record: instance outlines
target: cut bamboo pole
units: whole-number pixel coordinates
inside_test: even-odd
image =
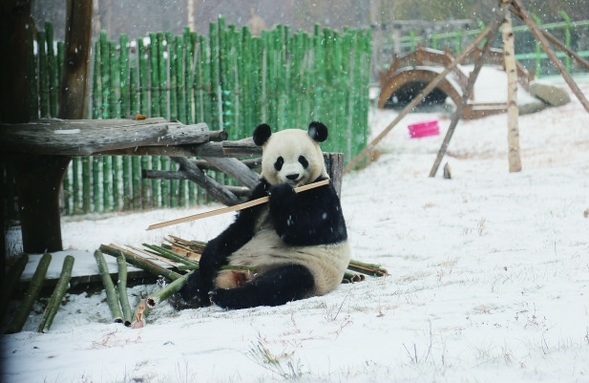
[[[507,76],[507,111],[508,133],[508,154],[509,172],[520,172],[522,169],[520,154],[519,133],[518,119],[519,115],[517,94],[518,86],[518,81],[516,64],[514,46],[514,35],[510,16],[507,12],[502,28],[503,48],[504,55],[505,69]]]
[[[22,302],[6,332],[8,334],[20,332],[28,317],[35,301],[41,289],[49,266],[52,258],[51,254],[47,253],[41,257]]]
[[[188,278],[191,273],[188,273],[170,283],[147,298],[146,303],[148,308],[154,308],[158,304],[168,298],[172,295],[177,292],[185,285]]]
[[[61,274],[52,294],[38,326],[38,332],[48,332],[53,322],[53,320],[59,308],[63,298],[68,288],[75,259],[72,255],[67,255],[64,260]]]
[[[120,304],[123,316],[123,322],[126,327],[131,327],[132,314],[129,301],[127,289],[127,265],[126,258],[124,254],[120,255],[122,256],[117,257],[118,275],[118,281],[117,286]]]
[[[179,255],[171,251],[159,246],[151,245],[144,243],[143,246],[172,261],[178,262],[195,269],[199,269],[199,263],[191,260],[185,257]]]
[[[2,295],[0,299],[0,323],[2,323],[5,315],[8,309],[10,302],[14,289],[22,274],[28,262],[29,258],[28,254],[23,253],[16,257],[16,258],[6,273],[4,282],[2,284]]]
[[[214,210],[185,217],[162,222],[150,225],[146,230],[151,230],[165,227],[196,220],[210,217],[231,212],[237,211],[266,203],[270,200],[267,196],[239,204],[225,207]],[[321,181],[301,186],[294,189],[297,193],[303,192],[311,189],[329,184],[330,180],[326,179]]]
[[[158,277],[162,276],[171,280],[178,279],[181,275],[170,270],[164,268],[145,258],[114,245],[106,246],[108,245],[100,245],[100,251],[106,254],[116,257],[123,255],[126,257],[126,261],[141,269],[146,271]]]
[[[100,250],[96,250],[94,254],[102,280],[105,289],[107,300],[113,319],[114,323],[123,323],[123,315],[121,309],[119,305],[119,300],[111,277],[106,262],[102,253]]]

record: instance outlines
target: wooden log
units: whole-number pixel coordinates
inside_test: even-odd
[[[154,118],[142,120],[114,119],[102,120],[72,120],[50,119],[32,121],[25,124],[0,124],[0,147],[10,151],[17,151],[22,153],[73,156],[86,156],[113,150],[133,148],[141,146],[160,146],[204,143],[209,141],[209,134],[207,125],[203,123],[192,125],[186,125],[176,122],[168,122],[161,118]]]
[[[64,259],[62,270],[59,279],[46,307],[42,317],[38,326],[38,332],[48,332],[53,322],[53,320],[60,306],[68,287],[75,259],[72,255],[67,255]]]
[[[119,304],[119,300],[115,289],[114,284],[110,275],[107,264],[101,251],[97,250],[94,253],[94,254],[98,267],[100,275],[101,275],[106,294],[107,302],[109,306],[113,319],[114,323],[123,323],[123,315]]]
[[[201,170],[187,159],[182,157],[171,157],[171,159],[180,165],[180,170],[185,172],[188,175],[189,179],[197,184],[207,191],[212,197],[226,205],[235,205],[240,202],[237,196],[225,189],[216,181],[207,175]]]
[[[68,0],[66,4],[66,20],[65,53],[62,80],[60,86],[60,99],[58,115],[62,118],[77,118],[81,119],[85,117],[86,109],[86,93],[88,74],[90,50],[92,12],[93,10],[92,3],[84,0]]]
[[[21,331],[29,315],[35,301],[41,289],[49,266],[52,258],[51,254],[45,253],[41,258],[30,282],[21,304],[11,322],[11,323],[6,331],[7,334],[16,333]]]
[[[481,54],[477,59],[472,73],[470,75],[466,90],[462,97],[461,103],[458,105],[438,153],[431,170],[430,169],[429,177],[435,177],[437,171],[446,152],[458,122],[461,118],[468,101],[470,95],[484,62],[484,57],[491,46],[498,31],[500,25],[503,20],[508,9],[508,4],[502,4],[498,12],[495,20],[488,26],[489,32]]]
[[[243,185],[251,189],[255,188],[260,183],[259,175],[253,171],[246,165],[235,158],[207,157],[204,157],[205,160],[218,169],[234,178]]]

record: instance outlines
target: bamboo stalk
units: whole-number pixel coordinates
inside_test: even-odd
[[[350,260],[348,267],[348,269],[366,274],[372,276],[384,276],[388,275],[388,271],[380,267],[380,265],[370,264],[362,262],[355,260]]]
[[[146,303],[148,308],[154,308],[158,304],[168,298],[175,293],[179,291],[186,282],[191,273],[188,273],[170,283],[147,298]]]
[[[161,256],[152,251],[148,251],[144,249],[139,248],[139,247],[127,244],[126,246],[135,251],[148,255],[148,256],[156,259],[173,267],[178,268],[178,263]]]
[[[8,334],[20,332],[26,321],[29,315],[35,300],[37,297],[41,289],[49,266],[52,258],[51,254],[47,253],[41,257],[24,297],[22,302],[6,332]]]
[[[96,250],[94,254],[102,280],[105,289],[107,300],[113,319],[115,323],[123,323],[123,315],[121,309],[119,305],[119,300],[111,277],[106,262],[102,253],[100,250]]]
[[[72,255],[67,255],[64,259],[61,274],[43,314],[42,318],[38,326],[38,332],[47,332],[50,328],[64,296],[68,288],[75,259]]]
[[[9,268],[5,275],[5,279],[2,285],[2,293],[0,307],[0,323],[2,323],[8,309],[10,302],[14,289],[22,274],[28,262],[29,258],[28,254],[23,253],[16,257],[14,261]]]
[[[125,256],[127,262],[158,277],[163,276],[171,280],[178,279],[181,275],[170,270],[164,268],[145,258],[126,250],[111,244],[110,246],[104,245],[100,245],[100,251],[106,254],[116,257],[123,255]]]
[[[122,256],[117,257],[118,275],[118,280],[117,287],[119,296],[119,300],[123,316],[123,322],[126,327],[131,327],[132,314],[129,301],[127,289],[127,265],[126,258],[124,254],[120,255]]]
[[[221,208],[207,212],[197,214],[185,217],[162,222],[150,225],[146,230],[151,230],[169,226],[214,216],[231,212],[237,211],[266,203],[269,201],[269,197],[263,197],[243,203],[231,206]],[[318,187],[327,185],[331,180],[327,179],[321,181],[298,187],[294,189],[297,193],[309,190]]]
[[[151,245],[145,243],[142,245],[156,252],[162,256],[173,261],[182,263],[187,266],[192,267],[198,270],[199,263],[191,260],[185,257],[179,255],[171,251],[159,246]]]

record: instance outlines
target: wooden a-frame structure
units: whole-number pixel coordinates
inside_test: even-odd
[[[548,57],[555,66],[567,84],[589,114],[589,102],[558,58],[550,46],[551,43],[574,60],[585,69],[589,70],[589,63],[583,59],[548,32],[539,28],[525,8],[520,0],[499,0],[499,7],[495,19],[437,76],[426,86],[418,96],[414,98],[384,130],[368,144],[364,150],[348,163],[344,170],[344,174],[355,168],[358,163],[372,152],[380,141],[413,109],[430,93],[434,90],[439,83],[477,47],[481,42],[485,41],[481,54],[475,62],[474,69],[470,76],[466,89],[462,96],[461,102],[454,113],[449,127],[428,177],[434,177],[445,154],[457,124],[462,116],[479,73],[484,61],[484,57],[488,52],[501,25],[509,12],[526,24]]]

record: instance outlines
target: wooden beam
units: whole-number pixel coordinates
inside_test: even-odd
[[[186,158],[182,157],[171,157],[171,159],[180,165],[180,170],[186,173],[186,174],[190,180],[196,183],[208,192],[215,199],[226,205],[235,205],[241,202],[237,197],[213,179],[207,175],[195,165]]]
[[[539,43],[546,54],[560,73],[561,75],[572,91],[579,100],[587,112],[589,112],[589,102],[559,59],[551,48],[549,43],[540,29],[528,13],[520,0],[513,0],[514,13],[527,25],[534,36]]]
[[[73,120],[49,119],[33,121],[25,124],[0,124],[0,147],[12,152],[18,152],[30,154],[84,156],[120,149],[133,149],[140,146],[158,146],[192,144],[208,142],[209,138],[208,126],[204,123],[200,123],[193,125],[186,125],[176,122],[169,122],[160,117],[143,120],[114,119],[102,120]]]
[[[86,112],[86,95],[89,66],[90,46],[92,26],[91,24],[93,7],[91,1],[83,0],[68,0],[66,4],[66,12],[65,45],[63,72],[60,90],[59,117],[71,119],[84,119]]]
[[[503,21],[508,8],[507,4],[502,4],[502,5],[498,12],[495,20],[489,26],[490,29],[484,46],[481,55],[476,59],[473,71],[470,75],[465,93],[463,94],[461,103],[458,105],[438,153],[431,170],[430,169],[429,177],[434,177],[446,152],[458,122],[461,118],[477,78],[485,61],[485,55],[490,48],[498,31],[499,27]]]

